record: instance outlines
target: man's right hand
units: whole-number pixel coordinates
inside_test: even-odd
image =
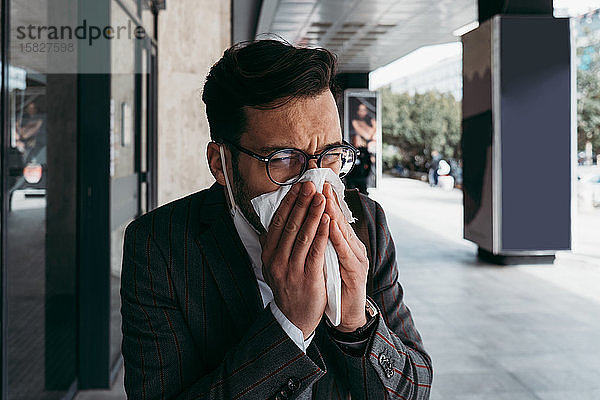
[[[324,312],[327,301],[323,264],[326,245],[329,237],[329,216],[324,213],[326,201],[324,196],[316,191],[313,182],[295,183],[282,201],[274,216],[266,234],[261,237],[262,250],[263,274],[265,281],[273,291],[275,303],[287,318],[302,331],[305,340],[313,333],[319,323]]]

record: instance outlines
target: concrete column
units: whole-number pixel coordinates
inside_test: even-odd
[[[231,19],[232,21],[231,32],[233,43],[253,40],[255,37],[256,31],[262,4],[262,0],[231,0]]]
[[[209,140],[209,128],[204,105],[201,99],[203,84],[210,68],[222,55],[223,51],[231,45],[230,2],[218,0],[180,0],[169,2],[166,9],[159,14],[159,87],[158,120],[158,206],[192,192],[210,186],[214,180],[209,170],[206,157],[206,146]]]
[[[531,13],[536,3],[540,6],[538,15],[496,15],[490,18],[480,13],[480,18],[486,18],[477,29],[463,36],[463,131],[462,146],[464,166],[464,237],[479,245],[479,255],[486,260],[502,264],[552,262],[556,251],[571,249],[571,196],[572,140],[574,132],[570,35],[569,19],[556,19],[548,14],[548,1],[530,0]],[[501,2],[508,6],[501,10],[510,10],[511,2]]]

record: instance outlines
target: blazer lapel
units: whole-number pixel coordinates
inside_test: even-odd
[[[196,239],[196,243],[205,256],[209,268],[212,272],[223,298],[239,331],[244,332],[254,320],[259,312],[263,309],[262,299],[249,256],[238,234],[227,206],[224,195],[223,187],[216,182],[208,191],[202,204],[196,205],[196,209],[198,220],[193,223],[194,228],[192,232]]]

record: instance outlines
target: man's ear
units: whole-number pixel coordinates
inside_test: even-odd
[[[216,180],[220,185],[225,186],[225,178],[224,178],[222,162],[219,149],[219,144],[212,141],[207,144],[207,157],[210,170],[212,174]]]

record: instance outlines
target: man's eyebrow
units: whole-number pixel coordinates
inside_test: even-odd
[[[259,148],[258,151],[264,153],[271,153],[278,150],[288,149],[293,148],[297,148],[292,145],[288,145],[290,146],[264,146]],[[326,148],[334,146],[343,144],[343,141],[340,140],[335,142],[327,144],[328,145],[323,146],[317,150],[317,154],[325,150]]]

